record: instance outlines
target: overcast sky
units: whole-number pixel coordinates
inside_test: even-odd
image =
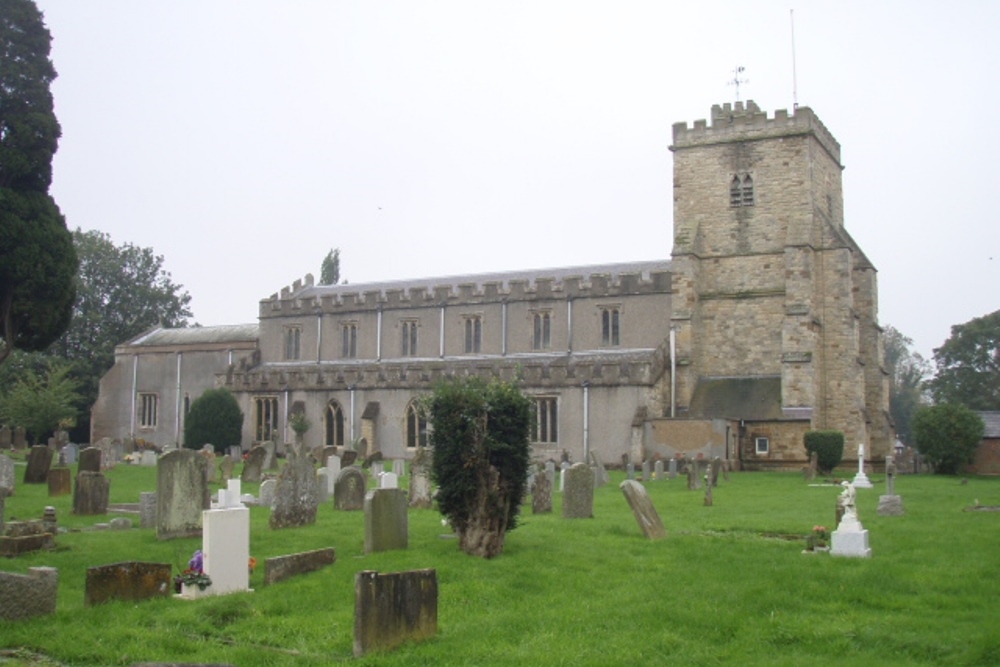
[[[879,270],[880,320],[914,339],[915,349],[928,357],[955,325],[1000,309],[999,133],[993,114],[1000,110],[996,66],[1000,61],[1000,2],[852,1],[794,4],[767,1],[655,2],[228,0],[37,0],[54,39],[52,55],[59,77],[52,87],[63,135],[54,164],[53,194],[71,228],[97,229],[165,256],[165,267],[192,296],[194,320],[204,325],[253,322],[261,300],[319,267],[329,248],[340,247],[342,274],[350,283],[667,258],[672,250],[671,125],[707,117],[714,103],[752,98],[768,113],[798,104],[812,107],[842,145],[847,228]],[[736,66],[745,67],[743,86],[728,85]],[[796,49],[793,81],[792,8]]]

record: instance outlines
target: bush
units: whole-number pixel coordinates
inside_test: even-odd
[[[527,481],[530,458],[529,434],[531,402],[514,384],[497,381],[488,384],[477,378],[445,382],[437,386],[428,403],[432,426],[431,443],[433,447],[432,472],[439,489],[436,497],[439,508],[458,535],[461,549],[469,554],[490,558],[502,553],[506,531],[515,529]]]
[[[815,451],[817,455],[817,463],[819,471],[825,474],[829,473],[842,461],[844,449],[844,433],[834,430],[819,430],[807,432],[804,437],[805,450],[810,454]]]
[[[243,415],[234,396],[225,388],[206,390],[200,397],[193,401],[185,420],[184,435],[184,447],[198,449],[207,444],[212,444],[217,453],[223,453],[231,446],[241,444]]]
[[[978,414],[963,405],[945,403],[933,406],[925,406],[918,409],[913,418],[913,431],[917,449],[934,467],[937,474],[957,474],[963,464],[971,462],[977,447],[984,435],[984,423]]]

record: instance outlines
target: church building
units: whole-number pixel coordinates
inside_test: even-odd
[[[101,382],[101,395],[94,409],[92,439],[140,437],[160,446],[182,444],[185,407],[210,386],[225,386],[235,394],[244,412],[244,449],[261,440],[292,441],[289,415],[302,412],[312,425],[303,438],[309,447],[330,445],[382,452],[386,458],[408,458],[427,441],[428,426],[417,403],[439,380],[476,375],[517,381],[535,405],[531,440],[536,458],[597,456],[605,463],[684,455],[731,458],[744,469],[799,468],[807,460],[802,436],[811,429],[835,429],[845,433],[845,459],[862,443],[876,460],[888,453],[893,436],[877,311],[876,269],[844,228],[840,145],[809,107],[768,115],[751,102],[713,106],[710,120],[673,126],[674,249],[662,260],[365,284],[319,286],[310,275],[260,302],[258,325],[149,332],[117,348],[115,366]],[[192,362],[201,370],[182,372]]]

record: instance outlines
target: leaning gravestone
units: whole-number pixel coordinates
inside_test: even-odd
[[[276,470],[278,467],[276,451],[277,451],[277,444],[273,441],[263,442],[261,446],[264,448],[266,455],[262,463],[262,468],[265,470]]]
[[[593,518],[594,485],[595,477],[589,466],[582,462],[578,462],[570,467],[566,472],[563,503],[563,518]]]
[[[409,491],[409,507],[428,509],[432,507],[431,462],[431,457],[425,448],[419,448],[411,464]]]
[[[315,524],[319,498],[319,491],[315,468],[309,456],[305,454],[296,454],[289,452],[286,464],[280,473],[275,491],[274,507],[271,513],[269,524],[272,529],[277,529]]]
[[[264,585],[270,585],[291,577],[315,571],[332,564],[336,562],[335,548],[330,547],[310,551],[265,559]]]
[[[346,468],[356,463],[358,456],[358,452],[354,450],[345,450],[341,456],[342,462],[341,460],[342,467]]]
[[[368,492],[364,500],[365,523],[365,538],[364,543],[365,553],[404,549],[408,548],[408,522],[406,493],[400,488],[380,488]]]
[[[26,484],[43,484],[47,483],[47,476],[52,463],[53,455],[53,451],[46,446],[42,445],[37,445],[32,447],[27,461],[27,465],[23,481]]]
[[[87,447],[80,451],[78,462],[78,472],[101,472],[102,449],[95,447]]]
[[[85,471],[77,474],[73,502],[73,513],[80,516],[99,515],[107,514],[108,509],[110,482],[101,472],[91,472]]]
[[[551,513],[553,510],[551,477],[544,471],[534,476],[534,483],[531,489],[532,499],[532,510],[533,514],[538,514]]]
[[[157,597],[169,597],[173,591],[171,575],[171,565],[167,563],[133,562],[124,562],[115,564],[86,568],[85,605],[87,607],[115,600],[134,602]]]
[[[5,601],[0,607],[0,620],[10,621],[30,618],[36,616],[55,613],[58,584],[58,569],[49,567],[30,567],[27,575],[4,572],[0,572],[0,600]]]
[[[13,459],[4,454],[0,454],[0,497],[7,495],[14,495],[15,485],[15,476]]]
[[[635,481],[627,480],[621,483],[620,487],[641,529],[646,537],[650,539],[658,539],[666,537],[666,531],[660,518],[644,486]]]
[[[260,482],[264,463],[267,457],[267,450],[259,445],[251,448],[251,449],[245,460],[241,476],[241,481],[243,484]]]
[[[365,474],[359,469],[353,465],[342,470],[335,483],[334,504],[336,510],[356,511],[363,509],[366,490]]]
[[[205,459],[196,452],[188,449],[177,449],[160,456],[157,465],[157,517],[156,522],[157,536],[158,540],[202,536],[202,512],[210,507],[210,493],[206,483]]]

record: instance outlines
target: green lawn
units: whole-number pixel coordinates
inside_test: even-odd
[[[1000,654],[1000,512],[962,511],[975,503],[1000,506],[1000,479],[905,476],[896,479],[907,513],[902,518],[875,515],[882,479],[875,477],[876,490],[858,490],[859,515],[870,534],[871,560],[802,554],[805,534],[816,524],[832,526],[838,487],[809,487],[798,474],[737,473],[714,491],[714,507],[703,506],[703,491],[687,491],[683,478],[646,485],[670,535],[653,543],[643,538],[618,486],[624,474],[612,472],[612,483],[596,491],[594,520],[562,520],[558,493],[554,515],[523,515],[522,525],[508,536],[505,554],[489,562],[461,554],[433,510],[410,511],[410,549],[371,555],[363,554],[364,515],[321,506],[315,526],[277,531],[268,528],[268,509],[251,509],[251,554],[258,559],[333,545],[339,560],[327,569],[264,588],[262,566],[250,579],[255,592],[191,601],[173,599],[83,607],[86,567],[130,560],[168,562],[180,567],[200,545],[200,539],[157,542],[154,530],[94,531],[88,527],[109,517],[73,517],[70,497],[48,499],[45,486],[18,484],[16,495],[7,499],[7,519],[40,517],[44,505],[55,505],[61,525],[74,531],[58,536],[58,551],[0,561],[0,569],[21,572],[39,564],[60,568],[59,600],[56,616],[0,625],[0,648],[23,648],[25,657],[0,657],[0,664],[21,665],[40,656],[67,665],[125,665],[141,661],[214,662],[238,665],[325,665],[342,662],[370,665],[575,665],[644,664],[699,665],[999,665]],[[436,567],[439,581],[439,636],[427,642],[356,660],[352,657],[354,573],[363,570],[394,571]],[[155,469],[123,465],[110,472],[112,502],[138,502],[139,492],[155,489]]]

